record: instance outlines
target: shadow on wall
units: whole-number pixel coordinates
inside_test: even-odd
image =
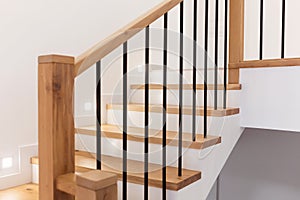
[[[220,200],[296,200],[300,199],[300,133],[254,129],[246,129],[226,164],[221,174],[220,181]]]

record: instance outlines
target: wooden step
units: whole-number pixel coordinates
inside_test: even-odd
[[[192,133],[183,133],[183,147],[187,148],[196,149],[202,149],[221,143],[221,137],[215,136],[208,136],[205,140],[202,134],[197,134],[195,143],[192,140]],[[112,125],[102,125],[102,133],[104,137],[116,139],[122,139],[123,137],[122,126]],[[144,142],[144,128],[128,127],[128,135],[127,139],[131,141],[140,142]],[[158,130],[149,129],[149,143],[156,144],[162,144],[162,131]],[[178,132],[172,131],[167,131],[167,145],[172,146],[178,146]],[[86,127],[75,128],[77,133],[94,136],[96,135],[96,126],[90,126]]]
[[[67,174],[59,176],[56,180],[56,188],[61,191],[74,196],[76,195],[77,186],[76,181],[76,174],[72,173],[68,174]]]
[[[234,115],[239,113],[239,108],[226,108],[228,109],[218,108],[217,110],[213,110],[215,109],[211,107],[208,107],[207,114],[208,116],[221,117],[227,116]],[[128,111],[144,112],[144,104],[128,104]],[[158,113],[162,113],[163,109],[163,105],[153,104],[149,106],[149,112]],[[170,114],[179,114],[179,110],[178,105],[168,105],[167,108],[167,113]],[[107,104],[106,108],[108,109],[106,110],[123,110],[123,105],[121,104]],[[183,115],[192,115],[193,110],[191,106],[184,106],[183,109]],[[204,111],[203,107],[197,107],[196,110],[196,115],[204,116]]]
[[[170,190],[177,191],[197,181],[201,178],[201,172],[187,169],[183,169],[182,174],[184,174],[180,177],[177,176],[177,168],[173,167],[167,166],[167,189]],[[76,172],[79,173],[85,172],[89,170],[93,170],[96,168],[95,155],[87,152],[83,152],[77,151],[75,158]],[[144,172],[143,174],[144,167],[144,163],[140,161],[128,160],[128,182],[143,185],[144,183]],[[102,155],[102,170],[108,172],[114,173],[118,175],[118,179],[122,181],[122,158],[119,158],[110,156]],[[155,164],[149,164],[149,186],[153,187],[162,188],[162,174],[161,165]],[[34,157],[31,159],[31,163],[38,164],[38,157]],[[71,179],[73,177],[68,177]]]
[[[228,84],[227,86],[227,90],[241,90],[241,84]],[[152,90],[161,90],[163,89],[163,85],[161,84],[149,84],[149,89]],[[133,84],[132,86],[131,84],[131,89],[142,90],[146,89],[144,84]],[[167,89],[174,90],[179,90],[179,84],[168,84],[167,87]],[[191,90],[193,89],[193,85],[191,84],[183,84],[183,89],[186,90]],[[204,84],[196,84],[196,89],[199,90],[204,90]],[[224,90],[224,85],[220,84],[216,86],[218,90]],[[214,84],[208,84],[208,90],[214,90]]]

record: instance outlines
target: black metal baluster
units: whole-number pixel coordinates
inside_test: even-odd
[[[226,109],[227,105],[227,71],[228,53],[227,55],[228,49],[228,0],[225,0],[225,5],[224,20],[225,18],[224,25],[224,85],[223,102],[223,108]]]
[[[196,141],[196,92],[197,92],[196,88],[197,74],[196,76],[197,70],[196,66],[197,64],[197,7],[198,9],[197,2],[199,0],[194,0],[194,10],[193,29],[193,104],[192,129],[192,140],[195,141]]]
[[[146,30],[145,37],[145,130],[144,147],[145,145],[144,154],[144,200],[148,200],[148,170],[149,158],[149,26],[147,26],[145,32]]]
[[[97,165],[97,169],[100,170],[101,170],[101,145],[102,147],[101,142],[101,61],[98,61],[96,64],[96,81],[97,85],[96,100],[97,119],[96,124],[96,147]]]
[[[282,31],[281,46],[281,58],[284,58],[285,56],[285,26],[286,10],[286,1],[284,0],[282,0]]]
[[[215,62],[214,79],[214,109],[217,110],[218,104],[218,36],[219,30],[218,26],[219,14],[219,0],[216,0],[215,15]]]
[[[162,199],[165,200],[166,200],[166,141],[167,125],[166,127],[167,119],[166,115],[167,107],[167,60],[168,34],[168,13],[164,14],[164,37],[163,56],[163,146],[162,144],[163,150],[163,167],[162,172],[163,186]]]
[[[126,41],[123,45],[123,181],[123,200],[127,200],[127,114],[128,110],[127,105],[127,62],[127,47],[128,45]]]
[[[178,154],[178,176],[182,176],[182,114],[183,96],[183,32],[184,26],[183,22],[184,12],[184,4],[182,1],[180,4],[180,58],[179,62],[180,68],[179,83],[179,135]]]
[[[208,59],[208,29],[209,7],[209,0],[206,0],[205,5],[205,39],[204,50],[205,48],[204,57],[204,125],[204,138],[207,138],[207,77]]]
[[[262,60],[263,58],[263,39],[264,27],[263,22],[264,24],[264,0],[261,0],[260,3],[260,40],[259,55],[259,59]]]

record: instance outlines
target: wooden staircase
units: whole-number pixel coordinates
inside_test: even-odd
[[[207,128],[207,117],[218,118],[229,118],[239,114],[240,110],[236,107],[226,107],[226,102],[221,106],[210,107],[192,106],[183,106],[181,111],[178,105],[168,105],[165,113],[161,104],[150,104],[146,112],[146,105],[132,102],[128,104],[127,99],[127,61],[128,40],[162,16],[167,24],[167,13],[176,6],[183,6],[183,0],[166,0],[136,20],[85,52],[77,58],[67,56],[51,55],[39,57],[39,157],[32,158],[32,164],[39,165],[40,185],[40,200],[74,200],[75,196],[81,200],[85,199],[84,194],[92,200],[104,199],[106,195],[114,194],[114,200],[117,198],[116,191],[116,177],[123,182],[123,196],[127,191],[127,182],[139,185],[146,185],[157,188],[162,188],[164,199],[166,199],[166,190],[178,191],[188,186],[198,184],[202,174],[199,170],[184,169],[179,163],[178,168],[173,166],[163,166],[159,164],[150,163],[127,158],[127,146],[123,154],[123,158],[101,154],[101,145],[97,138],[97,155],[81,151],[75,151],[75,134],[81,134],[99,138],[103,137],[123,141],[123,149],[127,145],[127,141],[138,143],[144,143],[147,148],[151,145],[161,145],[163,154],[162,159],[166,163],[166,148],[178,148],[178,157],[181,163],[183,147],[194,152],[212,147],[219,148],[222,144],[220,136],[211,136],[205,127],[203,133],[196,133],[196,140],[192,141],[192,133],[182,133],[182,144],[177,131],[172,131],[149,129],[149,142],[145,140],[144,135],[146,128],[130,127],[125,131],[127,124],[127,117],[121,130],[118,125],[108,124],[102,124],[100,131],[98,126],[88,126],[75,128],[73,111],[74,103],[73,93],[75,78],[95,64],[96,64],[97,81],[101,75],[101,60],[119,46],[123,44],[123,77],[123,92],[124,104],[116,103],[107,104],[105,109],[109,112],[113,110],[120,111],[127,116],[127,112],[150,113],[169,115],[178,115],[181,121],[184,116],[203,117]],[[228,90],[241,90],[238,78],[238,69],[229,69],[228,74],[229,80],[226,86],[226,76],[224,85],[209,84],[204,79],[205,84],[169,84],[164,88],[158,84],[149,84],[149,90],[164,90],[164,100],[166,100],[166,88],[172,90],[204,90],[204,98],[207,102],[207,90],[224,91],[224,100],[227,96],[224,87]],[[240,0],[230,0],[231,10],[237,15],[231,16],[230,21],[237,26],[235,33],[240,35],[242,26],[238,24],[242,18]],[[233,53],[229,62],[239,61],[242,47],[239,42],[233,42],[230,49]],[[99,103],[101,99],[100,84],[97,83],[97,118],[101,115]],[[146,90],[145,84],[132,84],[129,88],[133,90]],[[164,70],[166,70],[167,60],[166,49],[164,49]],[[103,184],[109,179],[110,189],[106,190]],[[227,156],[231,150],[231,145],[222,155]],[[242,37],[234,37],[235,41],[240,41]],[[148,168],[147,173],[145,173],[145,162]],[[145,160],[149,152],[144,152]],[[123,169],[125,161],[128,169]],[[95,158],[101,156],[101,162]],[[216,169],[214,176],[220,172]],[[148,192],[148,186],[144,189]],[[180,67],[182,72],[183,63]],[[220,165],[224,164],[223,159]],[[126,133],[127,137],[123,137]]]

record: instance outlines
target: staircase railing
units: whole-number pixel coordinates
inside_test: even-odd
[[[265,24],[269,22],[264,21],[265,17],[265,8],[266,8],[264,0],[260,0],[259,8],[259,25],[258,23],[259,31],[258,58],[257,60],[245,60],[243,55],[244,43],[244,14],[237,11],[239,10],[241,11],[244,6],[244,1],[240,1],[235,5],[231,5],[236,7],[236,12],[233,12],[231,7],[231,15],[239,15],[237,18],[231,17],[231,20],[234,20],[232,24],[232,28],[230,31],[230,36],[231,40],[236,40],[238,41],[229,43],[234,45],[230,50],[231,53],[235,52],[234,53],[238,58],[231,57],[229,66],[232,70],[234,79],[236,83],[238,80],[239,69],[248,68],[256,68],[279,67],[283,67],[300,66],[300,58],[286,58],[286,13],[287,4],[291,1],[281,0],[281,20],[277,23],[281,24],[280,37],[276,42],[280,42],[281,45],[280,50],[280,54],[277,59],[265,59],[264,56],[265,44],[264,40],[266,36],[265,35]],[[239,55],[233,48],[238,46]],[[238,26],[238,21],[241,22]],[[237,32],[233,31],[239,29]]]
[[[127,200],[127,122],[128,110],[127,89],[128,79],[127,75],[128,69],[128,40],[141,31],[145,31],[145,101],[144,106],[145,110],[144,143],[144,199],[148,199],[148,189],[149,183],[148,179],[149,147],[149,87],[150,43],[150,25],[162,16],[163,18],[163,73],[163,88],[162,111],[163,119],[162,124],[163,128],[162,147],[162,199],[167,199],[167,153],[166,149],[167,143],[167,114],[168,110],[167,97],[168,33],[168,12],[176,6],[180,6],[180,38],[178,42],[180,46],[179,58],[179,97],[178,114],[179,118],[178,143],[178,177],[182,176],[182,136],[183,98],[183,77],[184,67],[183,63],[184,39],[184,0],[167,0],[88,50],[74,60],[75,58],[52,55],[39,57],[39,146],[40,168],[40,200],[74,199],[74,197],[59,191],[55,186],[56,177],[64,174],[73,173],[75,169],[74,152],[74,136],[73,97],[74,79],[96,63],[97,97],[97,169],[101,170],[101,139],[102,135],[101,126],[101,68],[101,60],[119,46],[123,45],[123,173],[123,200]],[[208,138],[208,123],[207,118],[213,111],[218,109],[218,72],[219,68],[218,57],[219,8],[220,2],[224,3],[225,14],[224,19],[224,80],[222,87],[224,92],[222,109],[226,109],[227,105],[226,97],[227,83],[238,83],[238,69],[232,65],[227,71],[228,15],[230,10],[230,17],[229,63],[239,63],[243,61],[243,10],[244,4],[243,0],[230,0],[230,9],[228,9],[228,0],[215,0],[215,38],[214,42],[215,54],[214,83],[213,87],[214,93],[214,106],[209,111],[208,104],[208,54],[204,53],[204,63],[197,62],[197,37],[199,28],[198,23],[199,15],[197,11],[198,1],[194,0],[193,27],[193,78],[192,133],[191,141],[196,141],[196,115],[203,115],[204,119],[203,128],[203,137]],[[204,79],[203,83],[204,89],[204,107],[200,108],[196,106],[197,72],[202,64],[204,65]],[[209,14],[211,1],[205,0],[204,51],[208,51],[210,47],[209,40]]]

